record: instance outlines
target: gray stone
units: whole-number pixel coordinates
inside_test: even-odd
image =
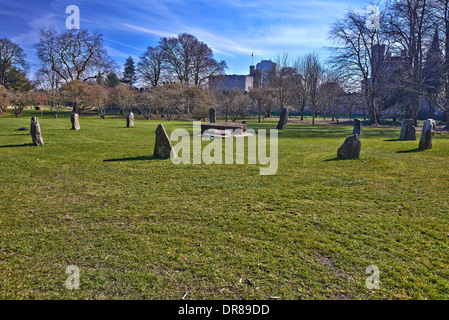
[[[72,113],[71,116],[72,130],[80,130],[79,114],[77,113]]]
[[[337,156],[337,158],[342,160],[359,159],[360,154],[361,150],[361,143],[360,136],[361,135],[357,134],[355,135],[350,137],[346,139],[342,146],[338,149]]]
[[[279,122],[277,128],[278,130],[285,129],[285,128],[287,125],[289,113],[288,108],[284,107],[282,110],[282,111]]]
[[[408,118],[401,120],[401,129],[400,140],[411,141],[417,140],[416,139],[416,130],[414,125],[414,121],[415,120]]]
[[[362,134],[362,120],[358,119],[354,119],[354,125],[353,134]]]
[[[134,114],[133,112],[129,112],[129,115],[128,113],[126,120],[127,118],[127,126],[128,128],[133,127],[134,127]]]
[[[32,117],[31,120],[30,132],[32,139],[33,145],[38,146],[43,146],[44,144],[40,128],[39,122],[37,117]]]
[[[419,145],[419,149],[425,150],[428,149],[432,149],[432,139],[434,135],[434,131],[436,127],[436,123],[434,119],[429,119],[424,123],[421,137]]]
[[[212,107],[211,109],[210,107],[210,123],[216,123],[216,109]]]
[[[245,132],[247,131],[247,127],[245,124],[241,123],[213,123],[209,124],[202,124],[201,127],[201,132],[203,133],[208,130],[216,130],[221,131],[230,130],[234,131],[235,130],[242,130],[240,131]]]
[[[160,123],[155,132],[156,134],[156,138],[154,150],[154,156],[161,159],[167,159],[171,157],[171,155],[172,151],[174,155],[174,150],[171,142],[162,124],[161,125]]]
[[[28,131],[28,129],[24,127],[20,128],[15,130],[16,131]]]

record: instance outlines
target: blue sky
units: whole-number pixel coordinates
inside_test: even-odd
[[[136,1],[114,0],[46,0],[42,1],[20,0],[14,2],[10,0],[0,0],[0,37],[7,37],[24,48],[32,68],[36,70],[38,62],[33,45],[38,40],[39,30],[44,26],[53,26],[60,30],[64,29],[66,19],[69,15],[64,12],[68,5],[77,5],[80,10],[80,19],[81,27],[102,32],[109,55],[122,66],[126,58],[131,55],[137,63],[139,57],[149,45],[156,45],[161,36],[170,36],[185,32],[193,34],[212,48],[217,59],[225,59],[228,65],[227,74],[247,74],[252,60],[251,55],[254,51],[254,63],[258,62],[262,59],[275,59],[278,54],[288,53],[292,58],[304,53],[317,52],[325,55],[324,47],[329,45],[327,38],[330,25],[350,8],[359,9],[368,6],[365,1],[310,0],[304,1],[280,0],[276,1],[260,0],[217,0],[213,1],[199,0],[144,0]]]

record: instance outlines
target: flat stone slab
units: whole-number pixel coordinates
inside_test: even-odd
[[[193,135],[196,136],[205,137],[224,138],[238,138],[251,137],[255,135],[253,133],[249,131],[245,132],[237,131],[238,132],[227,133],[224,131],[219,130],[217,131],[200,134]]]
[[[202,124],[201,127],[201,131],[202,133],[208,130],[212,130],[213,129],[218,130],[224,133],[225,133],[225,130],[232,130],[232,131],[240,129],[243,133],[247,131],[247,127],[245,124],[241,123],[211,123],[209,124]]]

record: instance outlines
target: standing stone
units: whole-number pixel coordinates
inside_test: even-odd
[[[171,152],[174,151],[172,144],[162,124],[160,124],[157,128],[155,132],[156,134],[156,138],[154,150],[154,156],[161,159],[167,159],[171,157]]]
[[[337,154],[337,158],[343,160],[355,159],[359,159],[361,148],[361,143],[360,136],[361,135],[357,134],[355,135],[350,137],[346,139],[344,143],[338,150]]]
[[[354,125],[353,134],[362,134],[362,121],[359,119],[354,119]]]
[[[212,107],[211,109],[210,107],[210,123],[216,123],[216,109]]]
[[[436,124],[435,120],[431,119],[429,119],[424,123],[421,137],[419,145],[419,149],[425,150],[427,149],[431,149],[432,147],[432,139],[434,135],[434,129],[436,128]]]
[[[414,120],[409,118],[408,118],[401,120],[401,131],[400,140],[412,141],[416,140],[416,130],[414,124]]]
[[[285,129],[285,128],[287,125],[289,113],[288,108],[284,107],[281,114],[279,122],[277,128],[277,130]]]
[[[43,146],[44,144],[43,139],[41,133],[39,122],[37,117],[32,117],[31,120],[31,124],[30,133],[32,138],[33,144],[33,145],[38,146]]]
[[[72,130],[80,130],[79,114],[77,113],[72,113],[71,116]]]
[[[134,114],[133,112],[129,112],[129,114],[127,116],[127,126],[128,128],[133,127],[134,127]]]

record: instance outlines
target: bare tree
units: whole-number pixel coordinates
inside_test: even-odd
[[[90,103],[88,97],[88,85],[85,83],[77,80],[73,80],[73,81],[66,83],[62,86],[60,91],[61,95],[61,99],[64,105],[68,105],[72,106],[74,112],[81,114],[85,110],[91,109]]]
[[[103,43],[102,33],[96,32],[90,32],[84,29],[71,29],[59,33],[53,28],[42,28],[39,41],[36,46],[38,57],[42,64],[42,69],[54,71],[65,82],[69,82],[75,80],[85,82],[105,76],[111,69],[114,63],[107,53]]]
[[[365,99],[366,106],[369,111],[371,124],[377,124],[380,116],[380,105],[376,103],[376,96],[381,78],[379,75],[385,56],[380,53],[380,48],[385,48],[388,52],[390,45],[385,33],[380,30],[370,28],[366,25],[367,15],[358,13],[354,11],[349,11],[344,18],[333,24],[329,36],[336,46],[331,48],[333,54],[330,60],[331,66],[341,74],[348,86],[357,91],[361,88]],[[385,12],[383,11],[379,17],[382,26],[385,19]],[[384,43],[385,47],[378,46],[380,43]]]
[[[312,124],[315,125],[315,120],[322,110],[319,104],[318,98],[319,94],[319,88],[323,78],[323,68],[321,62],[316,54],[310,54],[305,57],[306,69],[306,77],[307,81],[305,84],[306,92],[310,106],[312,109],[313,115]]]
[[[173,115],[182,113],[185,101],[184,92],[186,85],[179,83],[174,83],[172,84],[165,84],[154,89],[154,94],[155,102],[160,109],[161,114],[169,121],[171,120]]]
[[[239,96],[243,94],[244,93],[237,89],[232,89],[230,90],[225,90],[223,91],[219,90],[215,91],[215,94],[218,108],[221,113],[225,115],[225,121],[228,122],[228,118],[231,114],[234,107],[235,101]]]
[[[251,100],[248,95],[242,92],[240,93],[242,94],[238,94],[236,98],[231,105],[230,116],[231,114],[232,120],[233,122],[237,121],[238,118],[243,119],[247,116],[249,107],[251,104]]]
[[[449,0],[437,0],[434,2],[435,8],[435,14],[438,24],[442,28],[443,34],[443,47],[444,49],[441,63],[443,71],[442,83],[441,90],[439,90],[439,95],[435,97],[433,101],[444,111],[446,115],[447,121],[446,129],[449,129]]]
[[[431,9],[429,0],[394,0],[389,8],[389,15],[387,27],[388,33],[395,43],[399,45],[406,53],[406,64],[402,81],[403,88],[407,90],[409,98],[409,107],[407,111],[407,116],[413,118],[417,126],[419,107],[419,100],[423,95],[423,73],[424,51],[424,42],[426,37],[432,29],[433,25],[431,17]]]
[[[225,61],[218,61],[214,59],[212,51],[205,43],[201,42],[194,36],[186,33],[182,33],[176,37],[164,37],[160,39],[159,46],[162,50],[163,54],[163,60],[166,64],[168,73],[173,74],[182,83],[187,84],[192,83],[195,85],[203,84],[210,76],[220,74],[227,68]]]
[[[140,77],[144,82],[149,83],[151,87],[157,87],[164,79],[165,66],[163,57],[164,53],[160,46],[153,47],[149,46],[143,55],[141,56],[137,66]]]
[[[278,56],[276,62],[277,68],[270,71],[269,76],[269,87],[273,89],[275,93],[279,108],[282,109],[290,104],[292,99],[292,95],[294,90],[295,79],[297,76],[296,69],[291,66],[291,62],[289,57],[286,53],[282,57]]]
[[[96,84],[94,85],[89,85],[86,92],[88,101],[89,101],[90,106],[96,110],[99,116],[103,119],[105,119],[106,111],[109,98],[109,96],[108,92],[105,87],[101,85]]]
[[[26,92],[20,91],[16,90],[18,91],[12,91],[10,94],[10,100],[15,112],[15,116],[18,117],[21,115],[25,107],[30,106],[36,104],[36,100],[37,96],[36,93],[29,91],[31,92]]]
[[[113,103],[113,104],[119,108],[120,112],[120,114],[124,114],[127,109],[131,108],[134,103],[134,94],[133,90],[129,85],[122,83],[121,83],[113,89],[112,97]]]
[[[43,90],[48,101],[50,105],[50,108],[54,113],[55,118],[57,118],[59,113],[62,108],[60,97],[60,92],[59,90],[62,84],[62,80],[57,73],[52,70],[41,69],[37,72],[35,81],[36,85],[39,89]]]
[[[15,70],[24,72],[23,71],[29,67],[26,61],[26,55],[23,50],[20,46],[11,41],[6,38],[0,38],[0,85],[2,85],[9,89],[10,85],[7,80],[8,80],[8,75],[11,71]]]
[[[193,64],[192,73],[194,85],[202,85],[212,76],[223,74],[224,70],[228,67],[224,60],[218,61],[214,59],[212,49],[207,46],[207,44],[197,41],[192,60]]]
[[[263,113],[265,119],[265,110],[273,105],[273,93],[271,89],[267,88],[251,88],[249,92],[249,96],[250,98],[256,106],[258,110],[258,121],[260,124],[262,115]]]
[[[210,92],[205,89],[201,86],[189,86],[184,89],[183,94],[185,98],[185,113],[192,114],[195,119],[204,121],[209,115],[210,108],[216,104]]]
[[[334,73],[328,70],[325,73],[325,78],[320,86],[319,91],[319,101],[323,108],[330,111],[332,118],[332,122],[336,121],[338,124],[339,120],[339,115],[342,110],[342,98],[344,95],[344,90],[339,81],[339,77]]]
[[[155,113],[156,109],[156,100],[153,92],[148,90],[144,90],[144,91],[136,93],[135,100],[136,107],[140,114],[143,115],[148,121],[151,117],[152,113]]]
[[[301,113],[301,121],[305,120],[304,119],[304,114],[306,106],[308,102],[307,89],[308,78],[309,74],[307,70],[308,66],[306,57],[302,56],[297,58],[294,63],[294,67],[297,75],[294,79],[294,89],[292,93],[291,101],[293,106]]]

